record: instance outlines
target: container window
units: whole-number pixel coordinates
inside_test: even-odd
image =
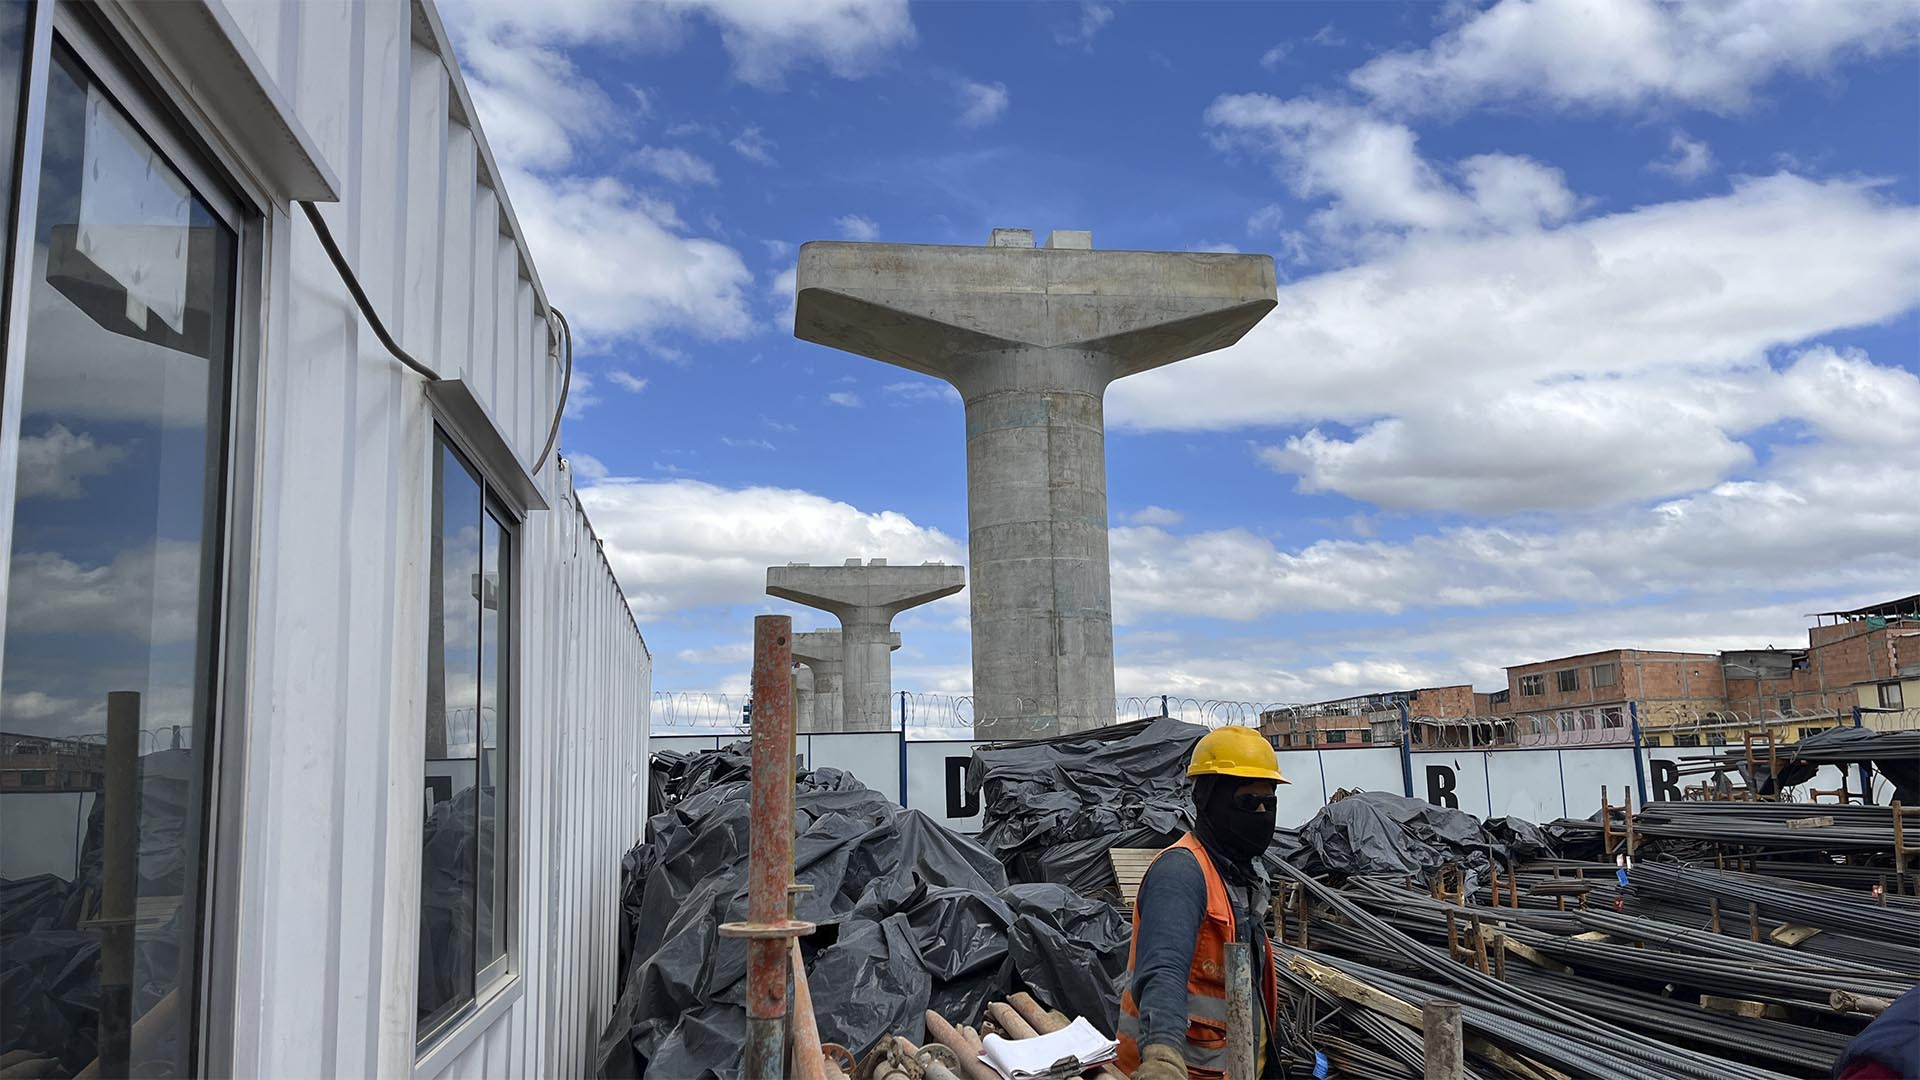
[[[65,45],[55,43],[49,70],[32,252],[25,336],[0,716],[0,772],[33,791],[8,791],[0,818],[0,878],[36,887],[5,893],[8,936],[0,967],[9,1002],[58,1003],[58,1007],[9,1009],[5,1050],[30,1075],[191,1076],[213,740],[237,237],[130,113]],[[0,18],[0,70],[14,63],[22,5],[8,4]]]
[[[435,446],[429,614],[429,642],[423,799],[424,820],[417,1030],[423,1044],[440,1032],[505,971],[511,908],[509,802],[510,702],[514,529],[490,497],[483,479],[442,434]]]

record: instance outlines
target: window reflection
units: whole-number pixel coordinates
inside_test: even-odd
[[[497,972],[494,966],[507,952],[509,833],[506,827],[511,652],[512,532],[490,503],[482,480],[442,438],[435,451],[429,640],[420,953],[417,1030],[424,1040],[474,998],[479,983]]]
[[[0,721],[0,968],[6,991],[0,1049],[40,1062],[34,1075],[188,1075],[204,844],[211,689],[235,238],[69,53],[56,46],[49,79],[26,343]]]

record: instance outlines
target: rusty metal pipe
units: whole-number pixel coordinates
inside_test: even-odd
[[[134,968],[134,920],[138,887],[139,801],[139,745],[141,696],[138,692],[114,691],[107,698],[107,733],[103,793],[102,887],[97,925],[102,935],[99,965],[98,1064],[103,1078],[130,1077],[130,1062]]]
[[[789,938],[789,944],[793,989],[793,1009],[791,1022],[793,1073],[800,1080],[826,1080],[826,1065],[798,938]]]
[[[1065,1026],[1060,1019],[1047,1011],[1027,992],[1022,991],[1012,994],[1007,1001],[1019,1015],[1039,1034],[1048,1034],[1061,1029]]]
[[[968,1080],[1002,1080],[996,1072],[979,1060],[980,1048],[976,1043],[970,1042],[964,1034],[937,1012],[928,1009],[925,1014],[925,1021],[929,1036],[952,1050],[959,1059],[964,1073]]]
[[[792,643],[790,616],[756,616],[754,624],[754,650],[751,749],[752,757],[748,907],[746,922],[722,924],[720,934],[747,939],[745,1080],[782,1080],[791,947],[780,943],[812,931],[812,926],[788,915],[788,887],[792,883],[794,828],[793,795],[793,698],[791,689]]]
[[[988,1013],[999,1027],[1012,1039],[1026,1039],[1038,1037],[1039,1032],[1030,1024],[1011,1006],[1002,1002],[990,1002],[986,1007]]]

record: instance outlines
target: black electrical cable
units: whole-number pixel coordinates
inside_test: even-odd
[[[381,343],[395,359],[430,381],[437,381],[441,378],[434,370],[414,358],[393,339],[369,300],[315,204],[302,200],[299,204],[313,227],[322,246],[365,319]]]
[[[323,248],[369,326],[383,346],[396,360],[430,381],[439,381],[441,377],[431,368],[413,357],[392,337],[369,299],[315,204],[305,201],[298,201]],[[573,366],[573,342],[570,325],[561,310],[549,306],[550,310],[560,323],[563,332],[565,367],[560,395],[544,446],[530,472],[537,477],[556,445],[562,418],[568,400]]]
[[[549,310],[560,323],[563,332],[565,361],[562,387],[545,445],[537,459],[532,473],[537,476],[555,448],[565,408],[569,397],[571,376],[573,368],[573,341],[569,322],[559,309],[550,306]]]

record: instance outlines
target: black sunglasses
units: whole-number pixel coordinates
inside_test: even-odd
[[[1262,795],[1246,793],[1238,793],[1234,796],[1233,805],[1240,811],[1250,813],[1272,811],[1277,809],[1277,796],[1273,794]]]

